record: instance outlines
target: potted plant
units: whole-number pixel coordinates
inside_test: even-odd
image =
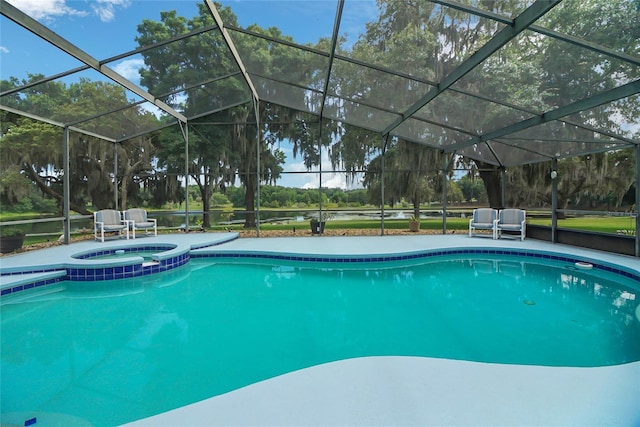
[[[416,215],[412,215],[409,221],[409,228],[411,232],[418,232],[420,229],[420,217]]]
[[[333,214],[325,211],[321,211],[318,218],[312,218],[310,221],[311,230],[312,234],[323,234],[326,222],[333,218]]]
[[[23,244],[25,235],[22,229],[14,227],[8,227],[0,230],[0,253],[9,253],[17,250],[21,248]]]

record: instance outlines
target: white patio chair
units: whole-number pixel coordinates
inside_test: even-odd
[[[104,243],[105,237],[105,233],[116,233],[118,238],[123,237],[123,232],[126,233],[126,239],[129,239],[129,231],[125,221],[123,221],[120,211],[109,209],[94,211],[94,238]]]
[[[146,210],[138,208],[133,209],[129,209],[124,211],[124,220],[128,222],[128,226],[132,231],[133,239],[137,238],[136,237],[136,230],[145,230],[146,234],[150,234],[148,230],[153,229],[153,235],[157,237],[157,220],[148,218]]]
[[[521,241],[525,240],[526,230],[526,211],[519,209],[504,209],[499,211],[496,229],[497,238],[501,238],[502,231],[519,232]]]
[[[497,239],[496,230],[496,223],[498,212],[496,209],[488,208],[478,208],[473,210],[473,217],[469,221],[469,237],[475,236],[475,230],[491,230],[493,239]]]

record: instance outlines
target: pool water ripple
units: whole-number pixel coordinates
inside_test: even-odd
[[[98,283],[67,282],[63,292],[2,307],[2,414],[35,411],[64,413],[88,420],[95,425],[114,425],[160,413],[292,371],[337,360],[359,357],[393,355],[433,357],[497,363],[554,366],[595,366],[616,365],[640,360],[640,320],[636,316],[640,293],[637,281],[604,272],[575,270],[566,263],[508,257],[456,256],[435,260],[348,266],[342,263],[320,265],[291,262],[192,259],[187,266],[157,275]]]

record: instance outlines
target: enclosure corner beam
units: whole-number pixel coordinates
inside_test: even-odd
[[[640,144],[636,144],[636,200],[636,256],[640,258]]]
[[[65,246],[70,244],[70,160],[69,137],[69,127],[65,126],[63,129],[63,166],[64,170],[63,181],[63,209],[64,225],[63,238]]]
[[[557,172],[557,158],[553,158],[552,161],[551,173],[552,187],[552,208],[551,235],[551,242],[556,244],[557,240],[557,219],[558,197],[558,187],[557,183],[558,179]]]

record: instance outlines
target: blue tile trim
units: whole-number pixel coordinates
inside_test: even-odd
[[[147,263],[124,265],[113,265],[106,267],[96,267],[92,266],[80,267],[66,267],[66,276],[62,276],[51,279],[35,281],[31,283],[23,284],[9,288],[1,289],[0,296],[3,296],[30,289],[67,280],[87,282],[130,278],[147,275],[170,270],[184,265],[190,261],[190,252],[185,253],[180,253],[158,261]],[[33,273],[43,273],[55,270],[39,269],[34,269],[4,274],[2,276],[14,276]],[[164,251],[174,249],[175,246],[153,246],[150,250]],[[97,251],[91,253],[91,256],[98,256],[97,254],[113,253],[115,251]],[[131,250],[128,252],[136,252],[136,250]]]
[[[441,256],[460,255],[499,255],[525,257],[559,261],[575,264],[577,262],[590,262],[594,268],[640,281],[640,274],[632,271],[610,265],[602,264],[595,260],[567,256],[546,252],[500,249],[466,248],[462,249],[444,249],[398,255],[354,256],[317,255],[313,256],[307,255],[263,253],[230,252],[216,253],[196,253],[192,254],[188,251],[156,261],[148,263],[102,267],[90,267],[66,268],[68,275],[19,285],[1,290],[0,297],[14,293],[67,280],[92,282],[97,281],[130,278],[148,275],[166,271],[185,265],[191,258],[236,259],[262,259],[310,262],[357,263],[369,263],[423,259]],[[135,252],[141,249],[164,251],[174,249],[174,246],[160,245],[158,246],[144,246],[132,248],[129,252]],[[49,272],[53,270],[39,269],[28,271],[12,272],[4,274],[8,276],[21,274]],[[119,249],[115,248],[111,250],[91,252],[91,256],[96,256],[100,252],[112,253]]]
[[[552,253],[531,251],[503,249],[463,248],[465,249],[450,249],[430,251],[400,255],[372,256],[348,256],[320,255],[316,256],[302,255],[234,252],[214,253],[205,253],[191,254],[192,258],[212,258],[216,259],[231,258],[247,258],[281,260],[291,261],[314,262],[353,263],[364,263],[398,261],[429,258],[438,256],[459,255],[499,255],[546,259],[574,264],[578,262],[585,262],[584,258],[560,255]],[[625,269],[598,263],[597,261],[590,259],[586,261],[593,265],[593,268],[609,272],[640,281],[640,274]]]
[[[52,284],[58,283],[67,279],[64,277],[58,277],[42,280],[36,281],[31,283],[20,285],[10,288],[5,288],[0,292],[0,296],[4,296],[25,290],[36,288]]]
[[[170,270],[181,266],[187,263],[190,259],[190,253],[181,254],[158,261],[154,261],[146,263],[118,266],[99,268],[67,268],[67,276],[68,280],[79,281],[94,281],[120,279],[130,278],[147,275]]]

